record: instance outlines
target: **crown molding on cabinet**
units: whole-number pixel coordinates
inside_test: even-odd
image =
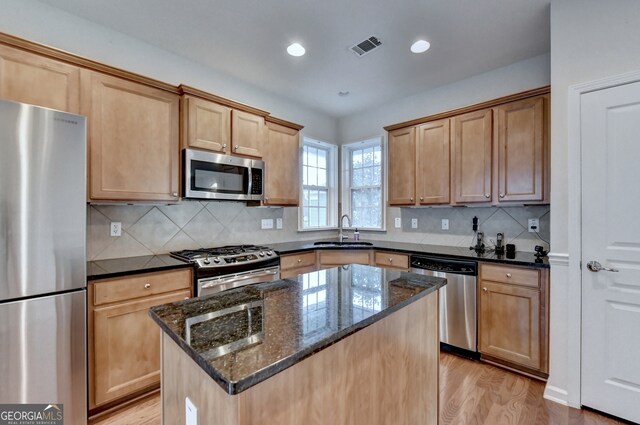
[[[389,125],[384,127],[385,131],[390,131],[422,124],[428,122],[452,117],[484,109],[491,108],[507,103],[550,93],[552,87],[548,85],[542,87],[501,97],[487,101],[435,114],[395,124]]]
[[[177,88],[180,95],[190,95],[194,96],[220,104],[227,106],[233,109],[239,110],[259,116],[266,117],[270,114],[268,111],[262,110],[236,101],[225,98],[201,90],[182,84]]]
[[[264,117],[266,122],[275,124],[290,128],[298,131],[303,130],[304,126],[297,124],[272,116],[269,115],[269,116]]]

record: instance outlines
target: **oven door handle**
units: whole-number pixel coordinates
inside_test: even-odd
[[[201,290],[215,287],[224,290],[246,285],[253,283],[254,280],[269,276],[274,277],[279,275],[279,270],[276,268],[239,276],[234,276],[212,280],[202,284],[200,287]],[[255,283],[261,282],[263,280],[259,280]]]

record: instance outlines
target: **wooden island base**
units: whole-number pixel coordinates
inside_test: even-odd
[[[185,424],[185,398],[189,397],[198,409],[198,424],[233,425],[296,425],[300,424],[353,425],[434,425],[438,423],[439,336],[438,331],[438,290],[422,298],[262,382],[236,395],[229,395],[208,375],[167,335],[162,332],[162,418],[165,425]]]

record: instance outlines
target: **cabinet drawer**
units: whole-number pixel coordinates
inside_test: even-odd
[[[316,254],[314,250],[310,252],[301,253],[282,256],[280,258],[280,267],[281,271],[290,270],[296,268],[303,268],[311,266],[315,266],[316,262]]]
[[[280,278],[282,279],[286,279],[295,277],[299,275],[308,273],[313,272],[317,270],[317,268],[315,264],[309,266],[296,268],[292,268],[284,271],[281,271]]]
[[[523,268],[488,265],[482,264],[480,270],[480,276],[481,280],[487,280],[495,282],[539,288],[539,274],[538,270]]]
[[[409,259],[408,255],[388,252],[382,251],[376,251],[374,257],[375,265],[382,267],[390,267],[397,268],[405,270],[409,268]]]
[[[370,256],[371,250],[321,250],[319,253],[319,264],[323,266],[343,265],[350,264],[359,264],[370,265]]]
[[[192,273],[190,269],[182,269],[160,272],[143,274],[127,277],[110,279],[94,282],[94,305],[98,305],[137,298],[152,295],[184,289],[191,289],[192,285]]]

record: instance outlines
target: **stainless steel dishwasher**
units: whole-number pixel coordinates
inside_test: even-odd
[[[477,324],[476,301],[477,262],[433,257],[420,255],[411,255],[411,272],[421,274],[447,278],[447,284],[440,291],[440,329],[441,349],[457,352],[464,355],[475,358],[479,357],[477,351]]]

